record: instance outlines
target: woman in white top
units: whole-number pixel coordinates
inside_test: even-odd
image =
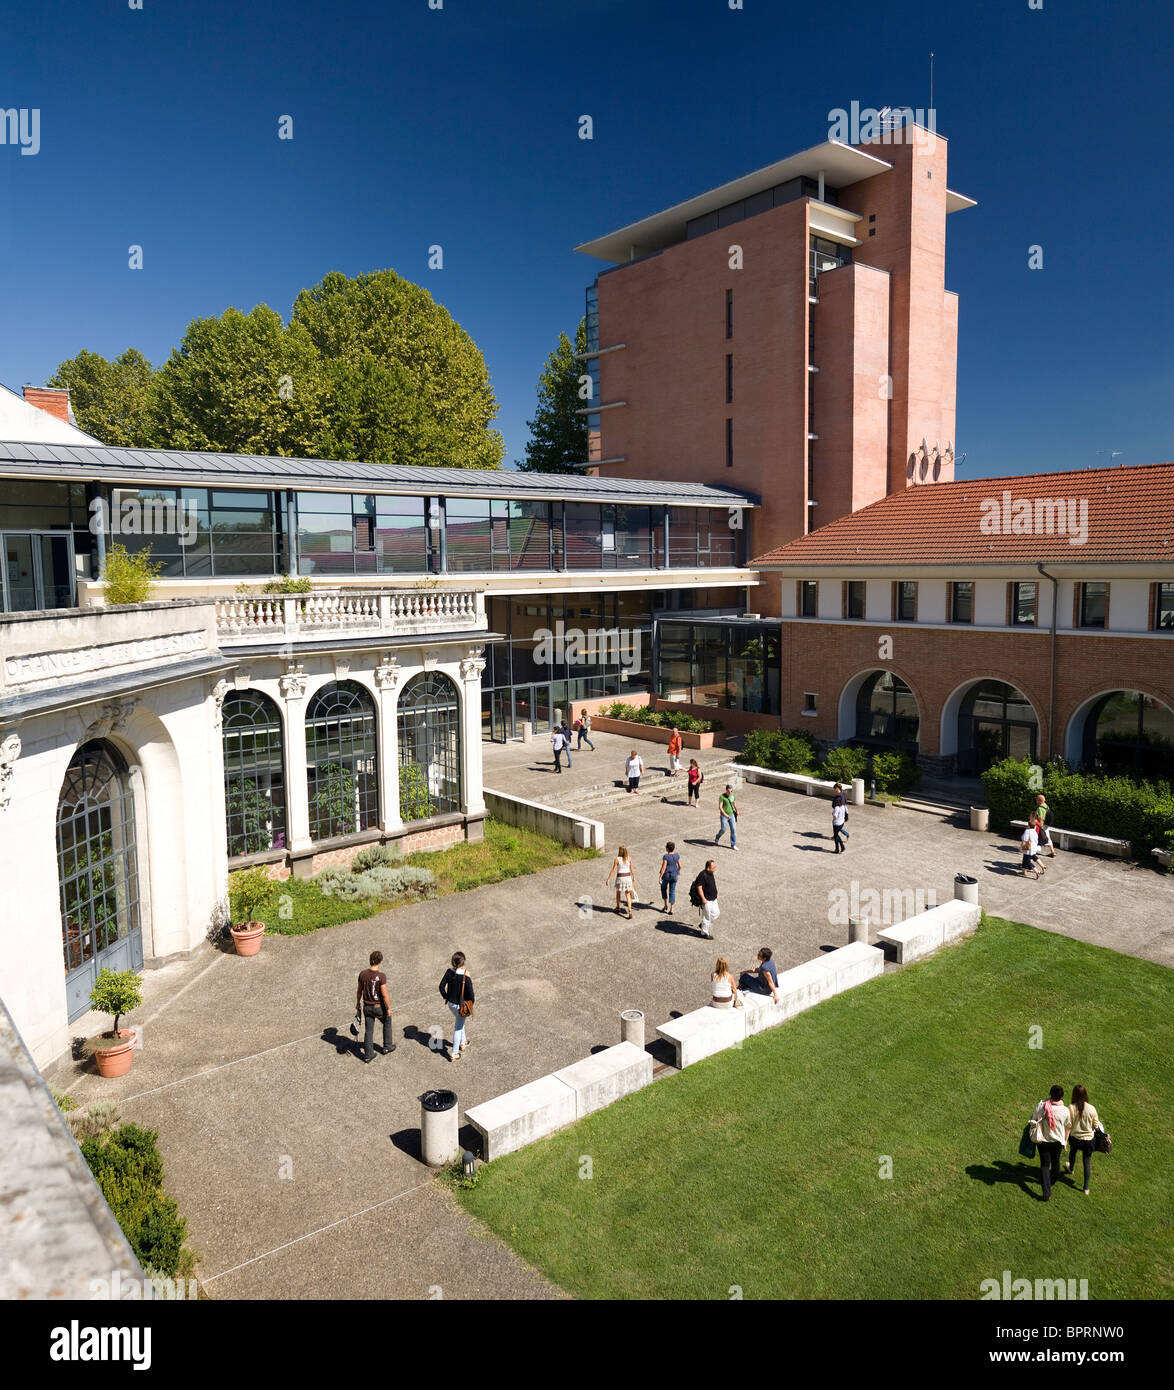
[[[1043,1196],[1044,1201],[1049,1200],[1053,1183],[1059,1179],[1061,1164],[1061,1152],[1067,1140],[1070,1124],[1070,1112],[1063,1102],[1064,1088],[1057,1085],[1051,1087],[1048,1100],[1039,1102],[1032,1116],[1032,1128],[1030,1135],[1039,1150]]]
[[[625,899],[627,919],[632,920],[632,905],[635,895],[633,866],[626,846],[620,845],[612,866],[605,881],[605,886],[609,886],[613,873],[615,874],[616,910],[617,914],[621,914],[621,898]]]
[[[735,981],[725,958],[718,958],[711,979],[711,1003],[714,1008],[730,1009],[734,1007],[737,994]]]

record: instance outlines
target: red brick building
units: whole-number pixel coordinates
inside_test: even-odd
[[[777,576],[782,726],[804,726],[821,739],[906,748],[934,771],[975,773],[1000,756],[1064,757],[1073,763],[1174,778],[1174,464],[1165,464],[944,483],[896,493],[750,562],[766,576]]]
[[[750,553],[767,551],[914,483],[953,477],[958,299],[944,287],[946,214],[974,205],[947,187],[947,141],[911,124],[867,146],[827,142],[576,248],[618,264],[600,274],[588,293],[588,368],[596,388],[588,414],[592,440],[591,460],[600,475],[720,483],[759,496],[763,505],[751,519]]]

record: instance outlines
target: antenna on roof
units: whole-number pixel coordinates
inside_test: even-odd
[[[934,52],[930,53],[930,79],[929,102],[929,111],[933,112],[934,100]]]
[[[1122,455],[1124,451],[1116,450],[1109,450],[1101,449],[1096,451],[1098,455],[1108,455],[1109,459],[1109,466],[1112,467],[1114,458]]]

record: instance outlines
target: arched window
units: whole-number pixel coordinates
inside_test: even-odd
[[[309,701],[306,717],[306,748],[310,835],[313,840],[320,841],[364,830],[379,822],[378,768],[374,703],[369,693],[356,682],[346,681],[323,686]]]
[[[64,955],[67,981],[68,1015],[71,1020],[88,1009],[88,995],[99,970],[107,966],[115,970],[138,969],[142,964],[139,882],[133,795],[126,764],[114,746],[97,739],[79,747],[68,765],[58,804],[56,830]]]
[[[856,741],[870,745],[902,748],[916,753],[919,734],[919,718],[916,700],[907,684],[899,677],[886,670],[877,670],[864,681],[857,698]]]
[[[1140,778],[1169,780],[1174,777],[1174,711],[1161,702],[1138,691],[1116,691],[1104,696],[1094,704],[1085,721],[1083,760],[1089,766],[1114,774],[1122,774]]]
[[[286,822],[282,722],[275,703],[257,690],[231,691],[225,698],[223,708],[223,742],[228,856],[232,858],[286,847]]]
[[[401,817],[406,823],[461,810],[461,744],[459,700],[456,686],[447,676],[437,673],[425,673],[413,677],[405,686],[398,705],[399,777]]]
[[[996,680],[985,680],[973,686],[963,697],[958,716],[958,770],[960,774],[977,776],[1004,757],[1036,761],[1038,746],[1038,721],[1031,703],[1023,693],[1008,683]]]

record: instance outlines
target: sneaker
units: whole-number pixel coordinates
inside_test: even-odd
[[[738,847],[735,845],[731,845],[730,847],[733,851],[737,852]]]

